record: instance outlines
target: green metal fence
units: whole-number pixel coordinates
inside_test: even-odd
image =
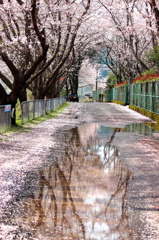
[[[123,103],[123,104],[127,104],[128,102],[128,86],[126,85],[127,86],[123,86],[116,88],[114,88],[113,97],[114,100],[115,98],[115,101]]]
[[[127,85],[116,88],[105,90],[104,94],[105,98],[104,101],[108,102],[112,102],[112,101],[121,103],[121,104],[125,105],[127,104],[138,107],[140,108],[156,114],[159,114],[159,81],[155,81],[153,82],[137,83],[135,84]],[[100,92],[98,91],[99,92],[94,91],[93,93],[93,97],[95,100],[99,100],[99,96]]]
[[[153,113],[159,114],[159,82],[157,81],[153,82],[149,82],[137,84],[132,84],[130,87],[130,105],[136,106],[143,109]]]
[[[128,104],[129,100],[129,87],[130,86],[127,85],[123,86],[116,88],[105,90],[105,101],[107,102],[111,101],[115,101],[119,102],[123,104]]]
[[[113,93],[114,89],[109,89],[105,90],[105,101],[107,102],[111,102],[113,99]]]
[[[93,99],[97,101],[99,101],[99,97],[100,91],[93,91]]]

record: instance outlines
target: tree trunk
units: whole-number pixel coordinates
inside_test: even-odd
[[[3,86],[0,84],[0,105],[5,105],[7,102],[8,95],[5,90]]]
[[[27,101],[27,94],[26,89],[24,89],[20,91],[19,95],[19,99],[20,103],[25,102],[23,101]]]
[[[155,18],[156,22],[157,34],[159,37],[159,8],[158,10],[157,6],[156,2],[158,2],[154,0],[150,0],[149,2],[154,13]]]
[[[16,80],[14,80],[13,86],[11,94],[11,104],[12,108],[10,109],[12,109],[11,124],[12,125],[16,126],[16,106],[19,95],[19,71],[18,74],[16,76]]]
[[[15,103],[11,103],[11,124],[12,126],[16,126],[16,103],[14,102]]]

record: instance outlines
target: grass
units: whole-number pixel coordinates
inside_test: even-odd
[[[85,102],[94,102],[94,99],[93,98],[89,99],[91,98],[86,98],[82,101]]]
[[[2,132],[2,136],[9,137],[15,134],[15,133],[28,132],[31,128],[31,127],[19,125],[17,124],[16,126],[12,126],[6,130],[7,131]],[[5,140],[6,140],[8,139],[1,138],[0,141]]]
[[[57,117],[58,115],[64,111],[64,109],[68,107],[69,105],[70,104],[65,102],[59,107],[57,109],[42,116],[32,120],[28,120],[24,125],[22,125],[21,116],[21,110],[19,106],[19,103],[16,109],[16,116],[17,114],[16,122],[16,126],[13,126],[6,130],[5,128],[2,132],[4,137],[5,136],[10,136],[16,133],[27,132],[31,129],[32,125],[36,125],[40,123],[41,122],[48,120],[48,119]],[[3,136],[2,138],[0,138],[0,141],[4,140]]]

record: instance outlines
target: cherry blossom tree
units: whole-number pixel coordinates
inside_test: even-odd
[[[61,74],[60,71],[63,66],[66,62],[73,48],[78,31],[90,7],[91,0],[59,1],[61,0],[55,2],[43,0],[21,1],[11,0],[7,2],[2,1],[0,6],[1,18],[0,16],[2,33],[0,37],[0,61],[4,62],[8,68],[9,79],[3,71],[0,72],[0,77],[5,84],[11,89],[10,101],[14,109],[18,98],[20,98],[23,102],[26,98],[25,94],[27,87],[33,91],[38,86],[42,86],[36,97],[44,98],[50,90],[54,88]]]
[[[153,16],[154,14],[155,23],[157,31],[158,38],[159,36],[159,2],[156,0],[148,0],[148,2],[151,8],[152,14]]]
[[[107,1],[99,0],[98,2],[101,4],[102,8],[100,8],[100,14],[101,20],[103,17],[103,25],[101,24],[101,29],[107,29],[103,37],[102,44],[100,44],[100,49],[98,49],[98,53],[101,57],[104,63],[115,73],[117,77],[119,82],[127,78],[131,78],[131,79],[135,76],[140,74],[144,71],[149,69],[153,66],[147,60],[145,54],[148,51],[156,44],[158,43],[156,17],[154,13],[154,9],[149,5],[153,5],[151,1],[140,1],[132,0],[134,1],[124,0],[121,1],[117,0]],[[157,6],[155,5],[155,11]]]
[[[1,29],[0,42],[0,65],[5,64],[5,68],[1,68],[0,75],[0,79],[11,89],[10,101],[14,109],[18,97],[22,101],[26,100],[26,89],[30,89],[35,98],[53,97],[58,96],[60,90],[64,85],[69,86],[76,92],[78,85],[78,74],[83,61],[89,58],[96,62],[101,61],[111,69],[113,73],[117,76],[118,82],[128,79],[132,79],[146,70],[151,69],[152,65],[146,58],[146,52],[152,50],[158,43],[158,13],[159,5],[156,0],[110,0],[106,1],[102,0],[59,0],[54,2],[50,0],[12,0],[4,1],[0,0],[0,25]]]

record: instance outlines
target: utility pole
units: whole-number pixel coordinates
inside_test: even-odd
[[[96,72],[96,93],[98,89],[98,65],[97,63]]]

